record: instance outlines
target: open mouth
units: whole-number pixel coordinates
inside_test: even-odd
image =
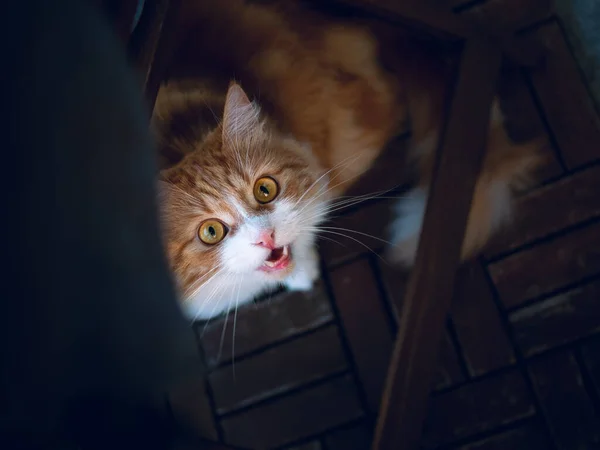
[[[279,247],[272,250],[260,268],[262,270],[268,272],[273,272],[283,270],[287,268],[290,264],[291,260],[290,250],[289,245],[284,245],[286,246]]]

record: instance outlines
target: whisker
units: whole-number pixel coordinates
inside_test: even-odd
[[[357,155],[351,155],[346,158],[339,163],[334,166],[323,174],[309,186],[301,196],[295,203],[293,206],[294,209],[300,202],[317,183],[333,171],[339,168],[344,163],[348,164],[353,161],[347,161],[354,156],[356,159]],[[322,188],[316,193],[318,194]]]
[[[387,265],[388,263],[376,252],[370,247],[364,243],[353,237],[335,231],[327,230],[319,230],[325,233],[328,233],[336,235],[341,236],[354,241],[362,246],[371,252]]]
[[[192,293],[185,295],[186,301],[196,296],[201,289],[216,277],[221,274],[224,270],[224,268],[220,266],[216,266],[216,267],[212,269],[204,275],[199,279],[194,281],[193,285],[194,287]],[[204,278],[217,268],[220,268],[216,273],[212,274],[210,278],[202,283],[202,279]],[[189,287],[187,291],[191,290]]]
[[[362,232],[355,230],[345,228],[335,227],[315,227],[315,230],[318,231],[334,230],[350,232],[354,233],[373,239],[387,244],[392,246],[396,246],[396,245],[384,239]]]
[[[331,178],[328,183],[321,187],[315,196],[305,206],[301,211],[309,205],[315,202],[315,201],[342,184],[347,183],[356,178],[361,176],[363,174],[357,174],[345,181],[338,183],[333,186],[329,187],[329,184],[334,180],[342,174],[339,171],[338,174]],[[333,170],[340,169],[347,166],[352,163],[362,155],[358,153],[346,158],[339,163],[334,166],[323,175],[330,174]],[[300,199],[300,200],[311,190],[308,188]],[[327,189],[323,192],[320,192],[324,189]]]
[[[373,195],[369,194],[362,195],[364,196],[351,197],[339,202],[329,204],[320,211],[305,219],[300,223],[305,223],[326,217],[332,218],[332,213],[342,210],[373,199],[397,199],[406,198],[403,196],[381,196],[377,194]]]
[[[304,207],[300,209],[299,214],[303,211],[309,206],[325,195],[330,192],[337,187],[345,183],[347,183],[358,177],[363,174],[359,174],[352,177],[345,181],[336,184],[332,186],[326,185],[327,189],[323,192],[320,191],[324,188],[322,188],[318,191],[316,196],[312,198],[311,198]],[[334,177],[329,181],[333,181]]]
[[[209,315],[210,316],[202,330],[200,337],[203,337],[211,320],[214,318],[213,315],[222,302],[224,298],[220,298],[214,305]],[[209,304],[211,300],[215,297],[219,289],[221,289],[224,285],[217,284],[205,301],[201,309],[201,311],[204,309],[205,305]]]
[[[239,301],[241,291],[241,287],[243,279],[243,275],[240,275],[240,280],[238,286],[237,292],[237,296],[234,308],[234,319],[232,335],[232,366],[233,376],[234,382],[236,377],[235,372],[235,337],[237,321],[237,317]]]
[[[217,361],[219,361],[220,362],[222,354],[223,347],[225,334],[227,327],[227,326],[230,310],[228,309],[224,320],[222,333],[221,334],[219,349],[217,357]]]
[[[347,246],[332,238],[325,236],[319,235],[318,237],[319,239],[323,239],[334,243],[347,248]]]

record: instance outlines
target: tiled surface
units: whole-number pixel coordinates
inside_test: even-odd
[[[570,128],[577,117],[561,118],[558,101],[570,112],[578,100],[555,98],[551,93],[573,82],[572,73],[560,65],[572,64],[560,42],[549,66],[534,73],[515,72],[512,82],[503,88],[508,100],[509,122],[522,131],[542,127],[548,135],[548,162],[539,176],[540,183],[519,198],[515,223],[492,242],[482,258],[465,266],[458,277],[453,306],[441,347],[422,443],[424,449],[498,450],[575,449],[590,450],[600,447],[600,138],[593,119]],[[198,325],[198,341],[210,372],[206,380],[198,380],[194,388],[175,397],[173,409],[204,434],[244,448],[314,450],[368,450],[387,366],[398,324],[407,274],[387,265],[378,257],[384,242],[364,236],[368,234],[383,240],[393,198],[368,200],[334,221],[336,226],[349,228],[350,240],[336,234],[321,242],[324,277],[312,294],[281,294],[239,310],[233,336],[233,317]],[[355,194],[374,192],[400,184],[400,171],[391,170],[405,143],[399,140],[373,174],[357,187]],[[553,43],[560,38],[560,28],[553,22],[533,31],[550,37]],[[546,18],[542,7],[529,13]],[[386,196],[393,197],[402,191],[400,187]],[[582,89],[569,87],[572,96]],[[548,72],[561,66],[561,74]]]

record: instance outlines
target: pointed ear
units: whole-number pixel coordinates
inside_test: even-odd
[[[233,139],[237,140],[255,131],[255,128],[260,126],[259,113],[258,108],[249,99],[241,87],[237,83],[232,82],[229,87],[226,98],[224,110],[223,127],[223,139]]]

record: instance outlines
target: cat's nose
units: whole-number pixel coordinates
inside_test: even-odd
[[[267,249],[272,250],[276,248],[275,243],[274,234],[274,230],[266,230],[261,232],[257,241],[254,245],[255,245],[267,248]]]

